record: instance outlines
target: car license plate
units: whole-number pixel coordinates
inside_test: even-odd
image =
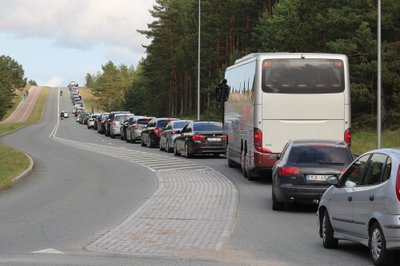
[[[208,141],[212,142],[221,141],[221,138],[207,138]]]
[[[328,175],[307,175],[306,177],[307,181],[326,181],[328,177]]]

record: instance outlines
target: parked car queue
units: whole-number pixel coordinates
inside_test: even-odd
[[[272,171],[272,210],[281,211],[291,207],[298,202],[315,204],[318,208],[319,235],[325,248],[336,248],[341,240],[357,242],[367,247],[374,265],[395,265],[399,255],[400,245],[400,149],[380,149],[371,151],[354,158],[347,144],[342,141],[328,140],[288,140]],[[91,114],[80,110],[79,121],[101,134],[112,137],[119,136],[121,140],[131,143],[139,143],[150,148],[157,147],[164,152],[173,152],[176,157],[180,155],[190,158],[201,153],[216,156],[226,153],[227,138],[223,131],[222,123],[215,121],[204,121],[182,120],[176,118],[137,116],[129,112],[119,111]]]

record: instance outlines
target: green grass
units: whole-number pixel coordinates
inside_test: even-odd
[[[0,190],[8,188],[13,185],[13,178],[17,176],[29,167],[29,160],[25,154],[13,148],[3,144],[0,144]],[[26,122],[20,123],[12,123],[0,124],[0,136],[7,134],[20,128],[40,122],[43,116],[45,105],[47,98],[49,87],[43,88],[36,104],[29,118]]]
[[[103,112],[102,108],[101,107],[98,102],[98,98],[92,94],[92,89],[84,87],[80,87],[79,90],[79,92],[82,97],[83,101],[85,105],[86,111],[91,112]]]
[[[13,184],[13,178],[17,176],[23,172],[23,171],[29,167],[29,160],[24,153],[3,144],[0,144],[0,190],[10,188]]]
[[[373,130],[360,130],[358,131],[354,131],[352,135],[352,145],[351,149],[354,154],[359,155],[367,151],[371,150],[376,149],[377,145],[377,132]],[[400,130],[383,130],[381,136],[381,148],[400,148]]]

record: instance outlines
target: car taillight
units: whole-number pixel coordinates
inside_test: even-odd
[[[282,176],[289,176],[297,174],[300,174],[300,169],[296,167],[282,167],[280,168],[279,169],[279,175]]]
[[[156,129],[153,130],[154,134],[159,135],[161,135],[162,131],[162,130],[156,128]]]
[[[199,135],[194,135],[193,134],[192,139],[195,140],[201,141],[205,139],[205,136]]]
[[[261,129],[257,128],[254,128],[254,145],[257,151],[264,153],[271,153],[271,151],[267,149],[263,148],[262,143],[262,141],[263,137]]]
[[[134,125],[134,127],[133,125],[134,129],[138,129],[138,125]]]
[[[400,201],[400,165],[399,165],[397,173],[396,182],[396,195],[399,201]]]
[[[351,144],[352,137],[351,134],[351,129],[349,128],[345,130],[344,135],[344,140],[350,148]]]

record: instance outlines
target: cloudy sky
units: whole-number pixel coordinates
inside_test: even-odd
[[[106,62],[110,60],[117,64],[123,64],[137,66],[138,61],[145,56],[145,49],[141,46],[150,42],[142,35],[137,33],[136,29],[146,29],[152,18],[149,12],[155,4],[155,0],[0,0],[0,55],[8,55],[22,65],[25,71],[25,77],[36,81],[39,85],[60,86],[66,86],[70,80],[74,80],[83,85],[86,73],[97,73]]]

